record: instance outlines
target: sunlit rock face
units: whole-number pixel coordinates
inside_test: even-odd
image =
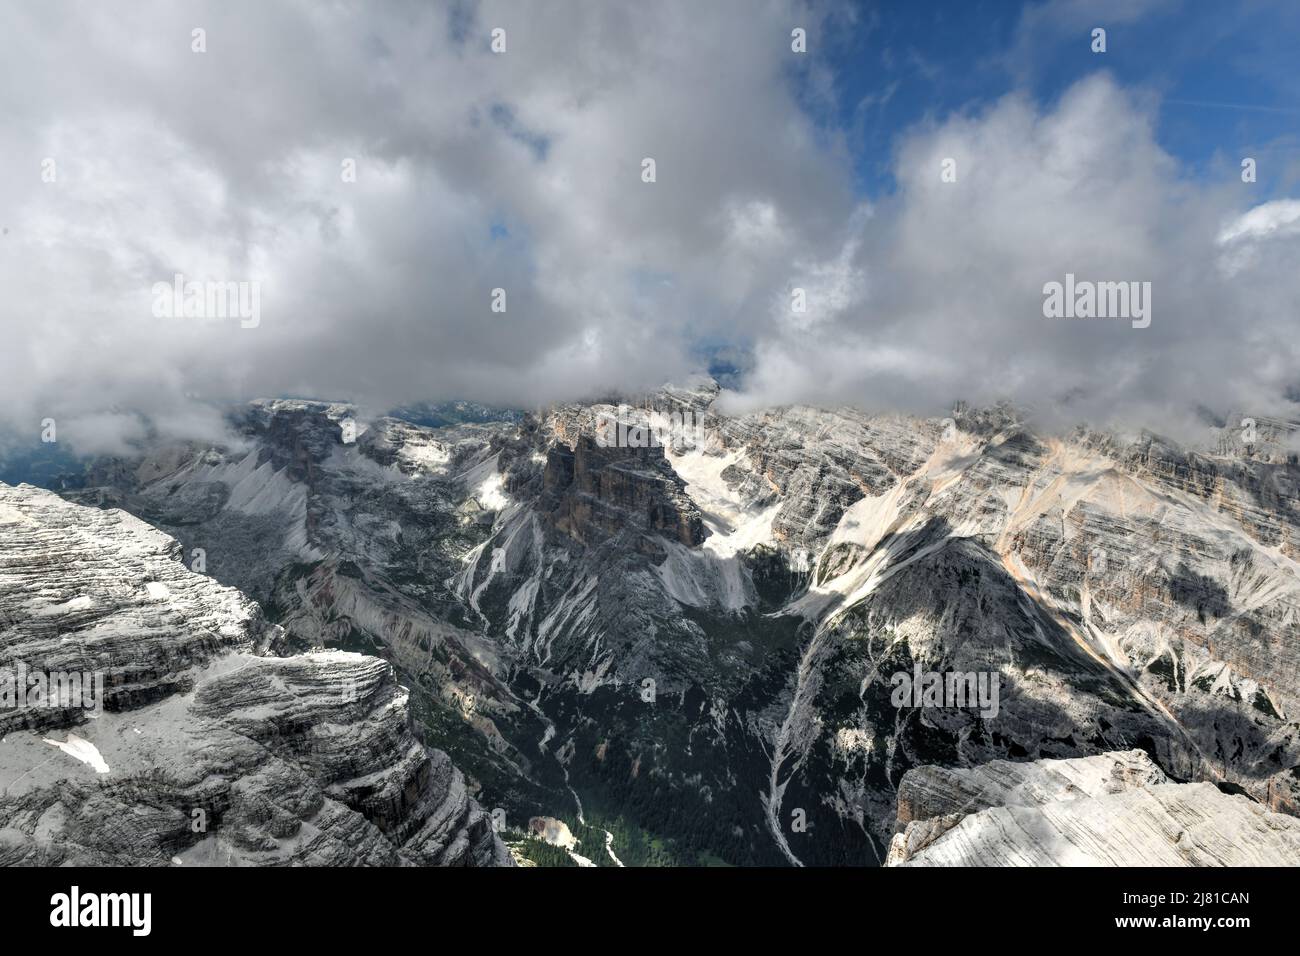
[[[715,855],[732,862],[883,863],[894,832],[897,790],[908,769],[1084,757],[1140,749],[1174,782],[1230,783],[1272,810],[1295,814],[1300,803],[1300,592],[1295,558],[1300,470],[1284,451],[1289,424],[1273,423],[1247,448],[1230,435],[1199,453],[1150,435],[1038,432],[1014,408],[956,408],[946,420],[794,406],[735,416],[722,412],[717,384],[703,380],[629,402],[574,403],[508,419],[431,427],[322,403],[261,403],[237,415],[243,446],[154,449],[137,461],[102,463],[102,483],[75,494],[80,501],[123,507],[207,555],[208,574],[261,600],[283,632],[270,639],[278,649],[347,648],[385,656],[417,696],[422,722],[468,774],[469,789],[518,818],[550,816],[577,827],[577,793],[629,809],[648,830],[675,826],[652,809],[668,793],[687,816],[717,820]],[[895,706],[890,678],[913,670],[997,675],[998,709]],[[606,425],[614,416],[665,440],[610,448]],[[814,825],[793,832],[796,809]]]
[[[173,538],[120,511],[81,507],[32,486],[0,486],[0,665],[42,675],[85,673],[102,682],[103,696],[52,705],[36,696],[1,712],[0,768],[7,785],[0,799],[0,864],[285,865],[509,865],[509,856],[447,755],[424,746],[412,730],[406,692],[385,660],[330,650],[286,658],[262,656],[281,634],[252,600],[181,564],[181,547]]]
[[[1245,795],[1229,793],[1209,783],[1172,783],[1142,751],[1134,751],[1074,759],[1011,763],[1000,761],[969,769],[917,768],[905,774],[899,790],[898,831],[892,841],[887,866],[1293,866],[1300,862],[1300,819],[1271,811]]]
[[[10,668],[22,665],[32,672],[98,673],[103,680],[104,708],[119,711],[148,704],[192,687],[191,672],[230,652],[250,652],[266,643],[273,631],[255,602],[207,577],[193,574],[181,563],[178,542],[127,513],[74,506],[51,493],[27,486],[0,488],[0,665]],[[84,708],[39,706],[0,708],[0,735],[21,730],[41,731],[81,722]]]

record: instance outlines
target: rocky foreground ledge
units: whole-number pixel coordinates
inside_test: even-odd
[[[918,767],[905,774],[898,789],[898,825],[886,866],[1300,866],[1300,819],[1270,811],[1246,795],[1228,793],[1212,783],[1173,783],[1140,749],[1080,758],[1019,763],[996,761],[969,769]]]
[[[79,507],[41,489],[0,485],[0,745],[0,865],[511,865],[511,858],[448,756],[423,745],[411,731],[407,694],[383,659],[329,651],[288,658],[263,656],[278,632],[252,600],[185,567],[178,542],[123,512]]]

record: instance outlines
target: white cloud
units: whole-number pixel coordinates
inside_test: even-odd
[[[1240,227],[1270,251],[1229,276],[1219,269],[1221,223],[1235,216],[1249,196],[1235,180],[1213,188],[1189,182],[1155,140],[1150,113],[1102,74],[1076,84],[1053,110],[1044,111],[1013,95],[982,112],[915,129],[901,143],[895,172],[901,191],[893,203],[880,205],[855,265],[867,277],[861,294],[815,335],[773,336],[758,347],[748,401],[844,401],[937,414],[957,399],[983,403],[1005,398],[1031,405],[1055,425],[1087,420],[1187,431],[1199,406],[1279,411],[1287,406],[1280,398],[1296,379],[1293,303],[1300,287],[1295,245],[1278,242],[1291,221],[1289,204],[1274,204],[1245,216]],[[1154,321],[1144,330],[1126,322],[1046,319],[1042,309],[1044,284],[1069,274],[1096,281],[1151,281]],[[956,158],[958,182],[941,181],[941,159]]]
[[[804,113],[790,77],[801,70],[819,104],[834,101],[834,80],[823,64],[788,53],[791,24],[806,25],[814,45],[829,13],[782,0],[733,3],[425,5],[142,3],[125,7],[18,5],[0,7],[0,89],[18,90],[0,133],[0,288],[0,423],[34,436],[44,416],[60,420],[60,439],[96,448],[130,438],[137,411],[162,432],[214,431],[218,403],[280,393],[357,400],[377,409],[412,400],[455,397],[518,405],[649,386],[692,370],[699,342],[741,350],[752,373],[737,406],[790,401],[850,401],[936,413],[955,400],[1017,399],[1063,418],[1119,418],[1146,424],[1177,420],[1198,404],[1266,411],[1294,380],[1295,246],[1285,203],[1255,214],[1225,246],[1220,233],[1252,204],[1239,182],[1212,188],[1186,180],[1153,136],[1149,100],[1131,98],[1102,75],[1081,82],[1048,111],[1022,97],[911,130],[895,145],[898,195],[868,205],[853,191],[853,161],[840,138]],[[1083,278],[1153,282],[1152,327],[1044,320],[1041,287],[1070,271]],[[179,272],[190,278],[261,282],[261,325],[153,319],[149,289]],[[1217,267],[1227,248],[1250,247],[1231,273]],[[489,52],[488,31],[507,29],[508,53]],[[807,289],[808,313],[789,312],[793,287]],[[207,29],[208,53],[190,52],[193,26]],[[958,182],[940,182],[939,161],[956,159]],[[656,159],[658,182],[641,183],[641,159]],[[507,289],[508,312],[490,311],[492,289]],[[57,182],[41,182],[41,158],[56,159]],[[342,182],[341,162],[356,159],[356,183]]]
[[[850,196],[850,170],[797,106],[790,84],[789,25],[817,26],[819,16],[795,3],[626,5],[484,3],[443,8],[426,4],[213,4],[152,3],[114,11],[88,3],[72,14],[39,5],[9,5],[0,11],[0,34],[11,40],[0,68],[4,88],[28,90],[0,131],[0,208],[6,209],[0,316],[8,346],[0,360],[0,419],[27,433],[46,415],[71,422],[110,408],[164,418],[197,395],[210,402],[286,393],[355,399],[376,406],[451,396],[507,403],[531,403],[615,387],[642,388],[690,370],[692,340],[724,338],[795,250],[812,251]],[[260,282],[260,325],[153,319],[149,290],[179,272],[188,279]],[[489,52],[489,30],[507,29],[507,54]],[[644,156],[657,159],[658,183],[640,182]],[[191,52],[193,26],[207,30],[207,53]],[[55,159],[57,180],[41,182],[41,158]],[[495,288],[507,291],[507,313],[489,309]],[[356,160],[356,183],[342,182],[341,163]]]
[[[1258,264],[1261,254],[1275,249],[1286,241],[1300,236],[1300,200],[1275,200],[1263,203],[1234,218],[1220,231],[1217,241],[1222,250],[1219,261],[1220,266],[1228,277],[1234,277],[1244,269]],[[1296,250],[1293,245],[1290,251],[1293,256]],[[1278,264],[1283,268],[1287,268],[1286,262]]]

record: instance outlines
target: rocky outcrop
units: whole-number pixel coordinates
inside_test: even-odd
[[[1273,812],[1241,793],[1230,793],[1209,783],[1173,784],[1141,751],[1131,751],[1084,758],[1017,763],[999,762],[963,770],[923,767],[905,773],[899,792],[899,830],[891,844],[887,866],[1300,866],[1300,820]]]
[[[572,449],[558,443],[549,449],[544,474],[544,507],[555,527],[587,545],[630,531],[661,535],[691,548],[703,542],[706,533],[698,509],[685,493],[684,484],[672,470],[661,447],[601,447],[591,435],[581,435]],[[657,555],[662,552],[652,541],[641,544]]]
[[[276,472],[283,471],[291,480],[310,483],[318,468],[341,442],[356,440],[357,423],[354,410],[349,404],[282,399],[253,401],[235,420],[236,424],[246,435],[260,439],[260,448],[264,453],[262,461],[269,461]],[[354,430],[351,434],[344,434],[348,422]]]
[[[0,666],[11,671],[22,665],[31,673],[95,674],[103,679],[103,708],[119,711],[146,705],[174,693],[192,689],[192,670],[233,651],[249,652],[266,643],[272,631],[255,602],[205,576],[193,574],[181,563],[181,548],[175,540],[126,513],[77,507],[53,494],[26,486],[0,486]],[[81,721],[83,707],[52,707],[45,701],[0,709],[0,736],[21,730],[43,731]]]
[[[992,807],[1021,806],[1038,806],[1049,802],[1114,793],[1140,786],[1151,786],[1168,782],[1168,777],[1143,751],[1135,750],[1080,758],[1023,762],[995,761],[969,768],[919,767],[906,772],[899,784],[897,800],[897,821],[900,826],[952,816],[960,817]]]
[[[183,567],[177,542],[125,513],[82,508],[35,488],[0,486],[0,664],[54,683],[70,673],[104,687],[102,698],[59,701],[31,693],[0,712],[6,726],[0,748],[0,863],[148,865],[258,864],[509,865],[508,854],[447,755],[424,746],[411,729],[407,693],[383,659],[335,651],[279,659],[259,654],[280,630],[266,623],[259,607],[237,592]]]

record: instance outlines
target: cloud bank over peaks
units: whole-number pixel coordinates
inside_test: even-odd
[[[1079,82],[1048,110],[1012,94],[981,113],[914,128],[898,144],[896,167],[900,193],[876,209],[848,266],[856,277],[849,302],[835,296],[813,336],[802,321],[776,323],[775,334],[757,344],[744,402],[839,401],[937,414],[954,399],[985,405],[1004,398],[1031,407],[1038,418],[1057,426],[1085,420],[1202,433],[1198,407],[1280,413],[1295,408],[1281,398],[1296,379],[1295,305],[1300,299],[1300,253],[1293,202],[1277,201],[1251,208],[1250,186],[1230,174],[1218,187],[1188,181],[1154,139],[1150,107],[1099,73]],[[1153,319],[1147,329],[1108,319],[1054,319],[1044,316],[1044,286],[1069,275],[1092,282],[1151,282]],[[956,181],[942,178],[947,159]]]
[[[1051,421],[1094,420],[1172,427],[1199,406],[1279,412],[1297,366],[1291,324],[1300,281],[1293,202],[1260,203],[1230,174],[1218,186],[1187,180],[1153,135],[1152,103],[1096,73],[1046,107],[1015,93],[979,111],[922,121],[891,142],[896,194],[861,196],[844,136],[818,112],[838,94],[824,57],[791,53],[791,27],[805,27],[810,50],[857,17],[852,5],[736,2],[700,4],[369,4],[141,3],[121,8],[12,4],[0,9],[0,210],[1,305],[0,427],[34,437],[47,416],[74,447],[108,450],[142,433],[142,415],[161,436],[219,434],[221,404],[280,394],[354,401],[374,412],[409,402],[459,398],[512,407],[650,388],[699,370],[705,354],[726,355],[744,371],[731,407],[811,401],[943,415],[953,402],[1019,401]],[[1042,287],[1069,274],[1092,281],[1150,281],[1152,324],[1045,318]],[[150,290],[178,275],[197,283],[258,282],[261,320],[157,314]],[[492,29],[505,29],[506,52],[491,51]],[[643,159],[655,159],[655,182],[643,181]]]

